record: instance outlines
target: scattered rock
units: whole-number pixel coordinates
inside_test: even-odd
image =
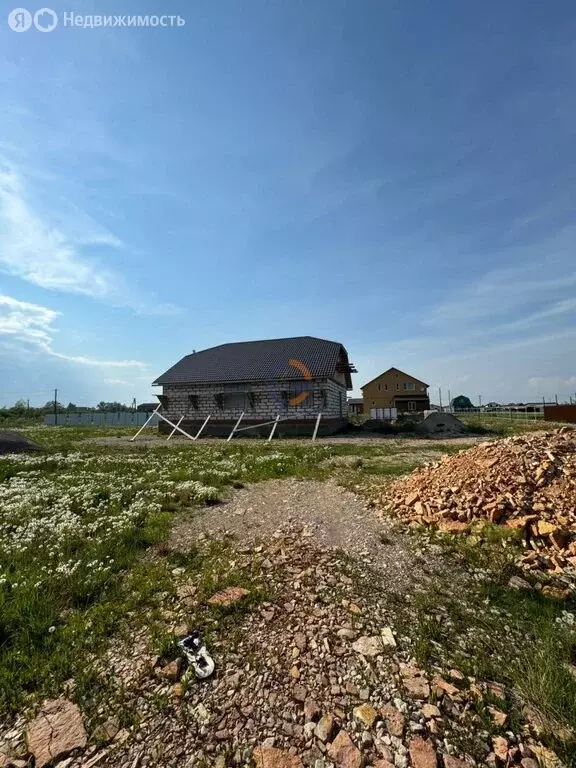
[[[328,754],[331,760],[340,768],[361,768],[363,763],[362,755],[360,751],[354,744],[346,731],[341,730],[328,748]]]
[[[413,768],[437,768],[437,761],[436,750],[431,742],[420,737],[415,737],[410,741],[409,748],[409,752]]]
[[[369,657],[377,656],[382,653],[383,647],[382,639],[377,636],[362,636],[352,643],[352,647],[356,652]]]
[[[469,764],[461,760],[447,754],[444,754],[443,757],[444,768],[469,768]]]
[[[436,705],[425,703],[422,708],[423,715],[428,719],[437,717],[441,717],[441,713],[439,709]]]
[[[363,703],[353,709],[353,717],[368,728],[371,728],[375,721],[378,715],[377,711],[369,703]]]
[[[36,768],[41,768],[50,762],[66,756],[75,749],[81,749],[85,747],[87,742],[87,736],[79,708],[73,703],[65,699],[60,698],[46,702],[42,707],[38,715],[27,727],[26,736],[29,751],[34,755]]]
[[[514,574],[508,581],[508,586],[515,589],[527,589],[529,590],[533,588],[530,583],[524,579]]]
[[[241,587],[228,587],[216,593],[209,598],[207,602],[211,605],[215,605],[219,606],[228,607],[237,603],[249,594],[249,590]]]
[[[316,721],[320,714],[320,710],[316,702],[312,699],[307,699],[304,703],[304,717],[306,722]]]
[[[314,733],[317,738],[322,742],[325,743],[329,741],[334,729],[335,723],[333,715],[328,713],[323,715],[316,726]]]
[[[405,726],[405,716],[397,709],[391,705],[387,705],[381,709],[382,718],[383,717],[390,735],[398,738],[402,738]]]
[[[508,755],[508,741],[504,737],[500,736],[495,736],[492,741],[493,745],[493,749],[496,759],[501,762],[506,763]]]
[[[297,755],[293,755],[288,751],[272,747],[257,747],[254,751],[253,755],[256,768],[303,768],[302,760]]]
[[[507,714],[493,707],[488,706],[487,709],[491,717],[494,724],[500,727],[504,726],[507,720]]]
[[[160,668],[159,673],[160,671],[161,676],[172,682],[177,682],[180,678],[182,671],[182,663],[181,659],[176,659],[167,663],[167,664]]]
[[[382,642],[385,647],[389,647],[396,648],[397,644],[391,628],[389,627],[384,627],[381,631],[381,636]]]

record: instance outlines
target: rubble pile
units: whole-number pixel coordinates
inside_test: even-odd
[[[375,505],[413,523],[430,525],[449,533],[468,532],[478,522],[498,524],[522,531],[527,546],[519,564],[526,569],[563,573],[565,569],[576,569],[576,430],[564,427],[550,432],[518,436],[481,444],[455,455],[443,457],[439,462],[416,470],[379,494],[374,500]]]

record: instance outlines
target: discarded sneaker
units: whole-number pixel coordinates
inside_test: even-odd
[[[199,631],[195,630],[188,636],[178,642],[183,654],[189,663],[195,674],[198,679],[206,679],[214,672],[214,661],[208,653]]]

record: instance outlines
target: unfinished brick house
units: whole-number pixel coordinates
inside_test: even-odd
[[[347,390],[352,388],[351,373],[356,371],[349,362],[347,352],[341,343],[309,336],[224,344],[187,355],[157,379],[152,386],[163,386],[162,395],[158,395],[164,414],[174,423],[183,416],[181,426],[188,431],[194,431],[210,415],[204,434],[227,435],[241,415],[243,428],[280,417],[277,434],[311,434],[319,412],[322,413],[319,435],[334,433],[347,424]],[[170,426],[162,421],[159,428],[163,432],[170,432]],[[255,428],[244,434],[258,434],[259,430]],[[260,431],[264,435],[270,432],[269,426]]]

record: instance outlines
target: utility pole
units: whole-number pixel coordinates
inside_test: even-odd
[[[438,391],[439,393],[439,405],[441,413],[443,411],[442,404],[442,396],[441,389],[440,386]]]
[[[555,394],[555,402],[557,406],[558,404],[558,396],[559,395]]]
[[[479,406],[481,409],[482,405],[482,396],[480,395],[478,395],[479,402]]]
[[[30,404],[29,397],[27,400],[27,413],[29,412]]]
[[[55,425],[57,425],[57,397],[58,391],[57,387],[54,391],[54,411],[55,421]]]

